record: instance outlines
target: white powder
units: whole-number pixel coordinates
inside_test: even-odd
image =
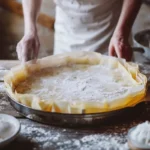
[[[13,125],[10,123],[2,119],[0,119],[0,141],[4,140],[6,138],[10,137],[14,132],[14,125]]]
[[[149,65],[138,63],[140,70],[145,76],[146,74],[146,76],[149,82],[150,80],[150,65]]]
[[[150,65],[149,65],[138,63],[139,66],[142,73],[145,74],[150,74]]]
[[[0,92],[4,92],[5,91],[5,87],[3,82],[0,82]]]
[[[96,135],[91,135],[85,136],[82,138],[78,140],[76,139],[69,140],[64,142],[65,143],[59,142],[56,144],[60,146],[60,147],[64,147],[59,149],[64,150],[66,149],[71,150],[73,146],[74,147],[76,148],[74,149],[87,150],[129,150],[128,145],[125,143],[124,142],[120,137],[108,135],[102,134],[94,134]]]
[[[89,149],[92,150],[97,150],[95,149],[99,150],[103,149],[110,150],[127,150],[129,149],[126,143],[124,145],[123,141],[124,142],[120,137],[108,135],[89,135],[91,136],[86,136],[81,139],[82,142],[85,143],[87,143],[80,149],[83,150]],[[96,148],[95,146],[96,144]]]
[[[143,123],[138,125],[132,132],[131,135],[131,139],[139,143],[139,144],[143,144],[149,146],[150,146],[150,123],[147,121]]]
[[[114,68],[107,68],[106,66],[96,65],[91,66],[87,65],[76,65],[72,67],[59,68],[53,72],[55,72],[55,76],[44,76],[44,78],[39,76],[34,76],[33,83],[32,82],[30,89],[25,93],[33,93],[44,99],[68,100],[73,101],[100,101],[105,103],[106,100],[111,101],[119,97],[121,97],[132,91],[132,87],[133,83],[126,75],[119,70]],[[82,71],[81,69],[82,66]]]
[[[10,103],[6,101],[4,101],[6,99],[2,99],[3,101],[0,101],[0,105],[9,105]]]
[[[2,106],[0,106],[0,111],[4,110],[5,108]]]
[[[66,130],[59,131],[51,129],[45,129],[37,127],[31,125],[31,126],[22,125],[21,132],[21,136],[22,136],[26,138],[31,142],[40,146],[36,147],[43,150],[55,149],[60,150],[104,150],[129,150],[129,149],[126,143],[126,139],[121,137],[120,136],[119,134],[111,135],[104,134],[82,135],[79,133],[73,133],[75,134],[70,133],[65,129]],[[67,135],[66,133],[67,131]]]
[[[21,128],[21,134],[27,136],[28,138],[29,139],[33,142],[44,142],[48,140],[50,141],[53,140],[53,141],[58,140],[58,139],[60,136],[60,134],[55,135],[55,137],[54,137],[52,132],[50,131],[46,131],[42,128],[35,127],[31,125],[32,126],[28,126],[22,125]],[[36,136],[34,137],[31,135],[35,134]]]
[[[2,111],[6,109],[7,106],[8,108],[9,102],[5,100],[7,99],[7,98],[5,93],[0,91],[0,111]]]
[[[8,73],[8,70],[3,70],[3,68],[0,68],[0,81],[3,81],[4,80],[4,76]]]

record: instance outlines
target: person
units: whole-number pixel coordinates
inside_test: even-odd
[[[139,10],[141,4],[141,0],[79,0],[55,0],[56,6],[56,11],[54,49],[54,54],[58,54],[66,52],[77,51],[95,51],[104,54],[108,51],[110,56],[116,56],[120,58],[124,58],[128,61],[130,61],[132,57],[132,52],[129,41],[130,34],[132,26]],[[41,6],[42,0],[23,0],[23,7],[25,26],[25,30],[24,35],[20,42],[17,45],[17,52],[19,60],[23,61],[27,61],[31,59],[37,59],[38,55],[40,44],[37,31],[36,22],[38,15]]]

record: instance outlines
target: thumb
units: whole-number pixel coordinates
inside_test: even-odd
[[[21,55],[22,49],[21,44],[17,44],[16,50],[18,57],[18,58],[21,62]]]
[[[26,45],[25,44],[22,48],[21,60],[22,62],[23,63],[27,61],[28,61],[29,57],[29,55],[28,46]]]
[[[110,44],[109,47],[109,56],[115,56],[115,51],[114,46]]]

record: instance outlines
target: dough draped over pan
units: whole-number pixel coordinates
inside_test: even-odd
[[[31,62],[27,62],[23,65],[12,68],[9,72],[4,78],[7,93],[15,100],[20,103],[29,107],[43,111],[65,113],[75,114],[107,112],[128,107],[132,107],[139,103],[143,101],[146,94],[146,88],[147,80],[146,76],[140,73],[139,70],[138,65],[131,63],[126,62],[124,59],[120,59],[113,57],[101,55],[100,53],[90,52],[72,52],[63,54],[49,56],[38,60],[35,64]]]

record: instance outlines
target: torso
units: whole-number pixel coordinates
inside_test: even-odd
[[[79,50],[88,51],[95,51],[99,52],[104,53],[107,51],[109,42],[113,32],[118,20],[121,10],[122,5],[122,1],[118,0],[93,0],[95,1],[87,0],[55,0],[56,6],[56,13],[55,34],[55,42],[54,53],[56,54],[65,52],[70,51],[81,51]]]

